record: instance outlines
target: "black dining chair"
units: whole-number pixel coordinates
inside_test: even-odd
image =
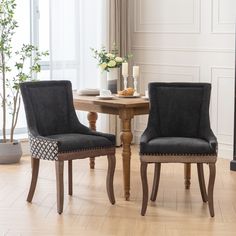
[[[40,81],[36,82],[27,82],[19,84],[24,103],[29,135],[30,148],[32,164],[32,176],[31,183],[27,199],[28,203],[32,201],[36,186],[38,176],[40,160],[55,161],[57,197],[57,211],[60,215],[63,211],[64,191],[63,177],[64,161],[68,161],[68,181],[69,195],[72,195],[72,160],[88,158],[107,155],[108,161],[108,170],[106,182],[107,193],[111,204],[115,203],[113,187],[113,179],[115,167],[115,136],[113,135],[93,131],[79,122],[73,104],[72,87],[70,81]]]
[[[141,215],[145,215],[148,202],[147,166],[151,163],[155,164],[153,184],[151,196],[150,200],[155,202],[157,195],[161,169],[161,163],[196,163],[197,165],[199,183],[203,202],[208,202],[210,214],[213,218],[214,214],[213,193],[215,178],[215,165],[217,158],[217,140],[212,131],[210,126],[209,113],[209,109],[211,85],[206,83],[149,83],[150,110],[147,128],[141,136],[140,146],[141,176],[143,192]],[[203,168],[204,163],[209,164],[209,176],[208,193],[207,195],[205,184]]]

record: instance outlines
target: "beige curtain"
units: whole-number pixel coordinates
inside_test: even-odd
[[[108,12],[109,18],[108,29],[109,45],[109,49],[111,49],[114,43],[115,43],[119,51],[119,53],[122,57],[127,55],[132,52],[131,51],[130,42],[131,42],[130,35],[130,30],[129,9],[129,0],[109,0],[109,8],[108,6],[109,14]],[[121,85],[121,81],[118,82],[118,87],[122,86]]]
[[[130,1],[128,0],[108,0],[108,45],[110,50],[115,42],[120,55],[121,56],[123,57],[131,53],[131,49],[130,28],[129,9]],[[115,134],[116,134],[117,140],[117,145],[120,145],[120,139],[119,135],[121,130],[120,119],[114,116],[110,116],[109,123],[109,131]],[[123,88],[121,74],[120,75],[120,79],[118,82],[118,89],[119,89]]]

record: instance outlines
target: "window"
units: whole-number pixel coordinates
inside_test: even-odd
[[[42,71],[38,75],[38,79],[42,80],[57,79],[55,80],[65,79],[71,81],[74,89],[78,88],[77,87],[79,75],[79,2],[81,1],[75,0],[32,0],[32,37],[34,45],[38,45],[40,50],[49,50],[50,55],[41,62],[41,67]]]
[[[50,37],[49,24],[50,14],[49,16],[50,10],[50,1],[46,0],[32,0],[32,7],[31,11],[32,13],[31,17],[32,27],[31,26],[32,32],[32,36],[31,34],[33,44],[38,46],[41,50],[45,51],[50,49]],[[36,77],[40,80],[50,80],[50,56],[46,57],[44,57],[40,64],[41,64],[41,72]]]

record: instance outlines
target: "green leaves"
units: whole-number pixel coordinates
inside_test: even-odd
[[[23,68],[23,63],[16,63],[15,65],[18,70]]]
[[[38,73],[41,71],[41,67],[39,63],[42,57],[45,56],[49,55],[48,51],[42,51],[44,52],[39,51],[38,47],[35,46],[30,44],[23,44],[21,49],[20,50],[15,52],[15,57],[19,60],[15,63],[15,67],[18,72],[16,76],[16,79],[19,83],[33,80],[33,76],[32,78],[33,73]],[[13,88],[17,90],[19,86],[14,85]],[[31,59],[32,63],[31,66],[27,65]]]

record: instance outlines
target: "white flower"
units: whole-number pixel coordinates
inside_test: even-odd
[[[110,67],[111,68],[116,66],[116,61],[112,60],[110,62],[109,60],[108,67]]]
[[[103,70],[105,70],[107,66],[107,63],[103,62],[105,63],[100,64],[100,68]]]
[[[115,55],[111,53],[107,53],[106,56],[111,59],[114,59],[115,57]]]
[[[119,57],[117,57],[116,56],[115,61],[119,63],[123,62],[123,58]]]

